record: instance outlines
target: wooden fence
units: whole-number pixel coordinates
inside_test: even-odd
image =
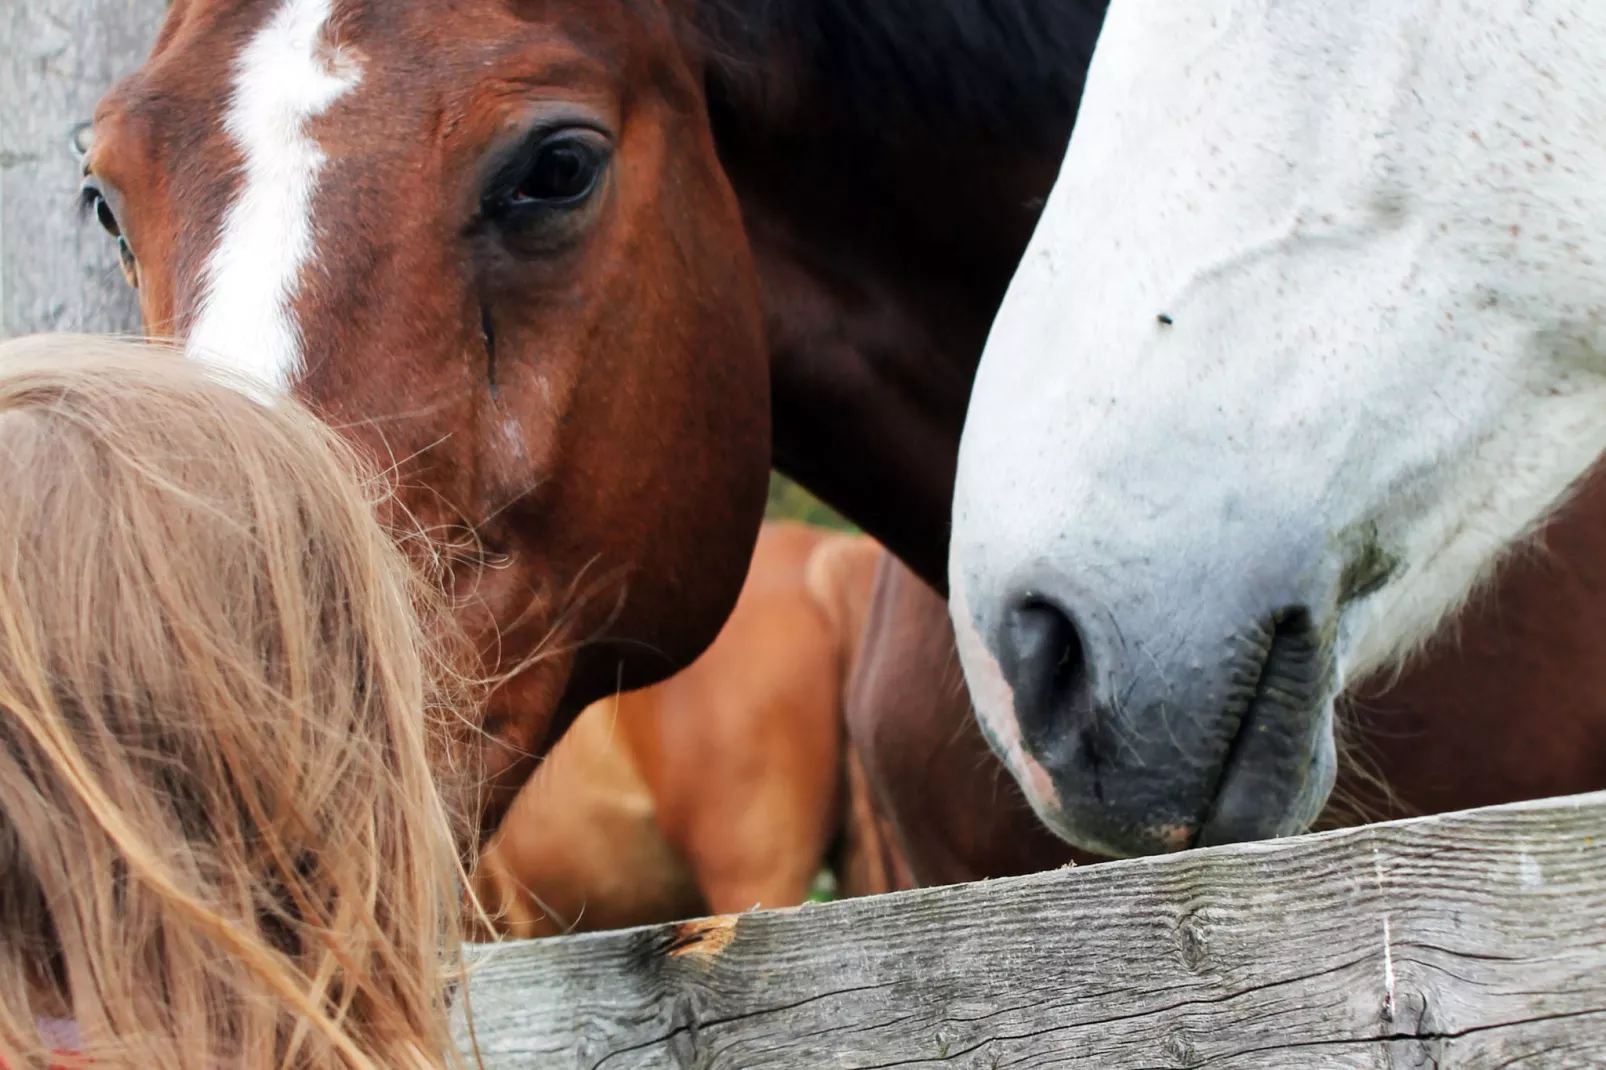
[[[621,932],[504,945],[483,950],[470,985],[478,1042],[487,1068],[634,1068],[1088,1068],[1522,1068],[1528,1070],[1606,1067],[1606,792],[1035,876]]]

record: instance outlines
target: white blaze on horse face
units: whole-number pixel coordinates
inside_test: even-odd
[[[1208,651],[1184,649],[1199,617],[1307,605],[1321,635],[1334,638],[1340,679],[1372,669],[1426,636],[1485,573],[1500,550],[1534,529],[1606,448],[1606,7],[1599,0],[1113,0],[1092,64],[1077,125],[1059,180],[993,329],[972,398],[960,459],[950,580],[982,617],[1033,567],[1068,575],[1140,645],[1144,624],[1162,622],[1170,634],[1141,652],[1147,670],[1178,682]]]
[[[331,47],[324,35],[333,0],[285,0],[238,57],[235,83],[223,126],[242,156],[243,172],[237,196],[225,214],[218,241],[206,268],[204,295],[187,341],[190,356],[219,364],[263,383],[271,392],[287,391],[303,368],[302,338],[293,307],[301,275],[315,251],[311,204],[326,154],[306,133],[306,124],[359,84],[360,72],[354,58]]]

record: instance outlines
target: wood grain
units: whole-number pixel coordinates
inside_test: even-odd
[[[73,124],[91,118],[96,101],[118,78],[136,68],[148,52],[166,6],[163,0],[0,0],[0,337],[60,329],[124,332],[139,328],[137,304],[120,271],[113,243],[93,221],[80,221],[75,208],[81,174],[68,140]]]
[[[478,1042],[489,1068],[870,1068],[874,1067],[1015,1068],[1561,1068],[1606,1066],[1606,797],[1605,793],[970,885],[670,926],[483,948],[470,989]]]

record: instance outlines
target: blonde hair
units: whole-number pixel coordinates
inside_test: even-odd
[[[258,403],[241,386],[159,348],[63,334],[0,345],[0,1059],[14,1068],[49,1061],[36,1019],[59,1014],[77,1019],[84,1057],[97,1065],[213,1070],[235,1067],[426,1068],[460,1064],[448,1027],[448,1002],[461,960],[458,819],[438,784],[452,675],[434,632],[440,605],[374,517],[375,496],[350,449],[294,402]]]

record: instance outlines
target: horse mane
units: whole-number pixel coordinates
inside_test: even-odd
[[[832,123],[885,139],[889,123],[943,124],[954,132],[1018,141],[1051,140],[1055,150],[1076,110],[1108,0],[693,0],[693,18],[707,66],[711,103],[723,103],[736,113],[771,124],[795,119],[804,107],[825,109]]]

